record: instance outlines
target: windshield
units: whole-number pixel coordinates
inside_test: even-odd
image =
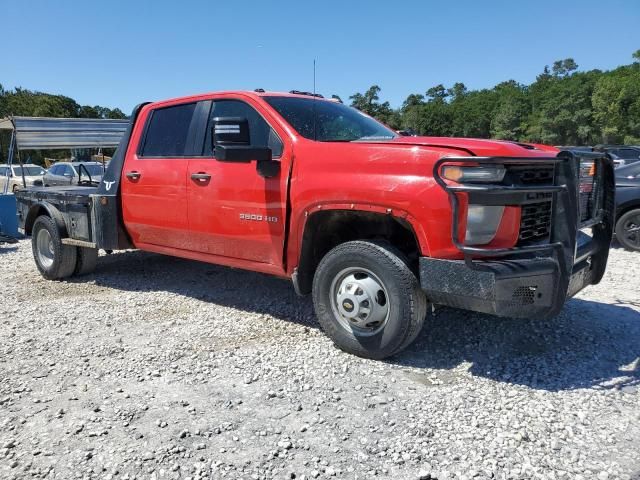
[[[22,176],[24,169],[24,176],[41,176],[46,173],[44,169],[38,166],[29,166],[19,167],[13,167],[14,175],[18,176]]]
[[[395,138],[397,134],[377,121],[355,109],[339,103],[310,98],[282,97],[273,96],[264,98],[299,134],[308,139],[326,142],[340,142],[386,140]]]
[[[101,164],[83,164],[83,168],[78,165],[77,164],[76,169],[78,172],[79,176],[87,176],[87,170],[91,177],[103,176],[103,168]]]

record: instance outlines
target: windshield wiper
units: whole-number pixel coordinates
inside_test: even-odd
[[[345,143],[357,141],[359,139],[325,139],[321,140],[317,140],[317,141],[322,142],[338,142]]]
[[[353,141],[361,141],[380,140],[390,140],[394,138],[396,138],[392,136],[364,136],[366,137],[361,137]]]

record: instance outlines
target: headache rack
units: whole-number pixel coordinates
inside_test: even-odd
[[[435,181],[447,192],[452,208],[451,239],[458,250],[463,253],[466,264],[472,268],[481,268],[482,258],[492,259],[508,257],[538,256],[545,253],[556,258],[562,270],[567,271],[569,275],[574,264],[587,259],[603,245],[612,234],[613,176],[610,159],[606,155],[590,152],[577,152],[562,151],[555,157],[444,157],[437,161],[433,170]],[[493,248],[465,245],[460,230],[460,215],[461,211],[459,194],[467,194],[469,204],[521,206],[521,219],[518,243],[512,248]],[[461,165],[503,165],[507,169],[503,182],[490,184],[468,183],[448,183],[440,176],[444,164]],[[585,233],[586,228],[592,230],[589,234]]]

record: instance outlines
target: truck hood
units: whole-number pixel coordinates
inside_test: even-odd
[[[424,136],[420,137],[397,137],[390,142],[395,143],[417,146],[446,148],[460,151],[460,155],[490,156],[537,157],[535,156],[543,157],[556,156],[560,150],[551,146],[536,144],[531,144],[508,141],[452,137],[431,137]]]

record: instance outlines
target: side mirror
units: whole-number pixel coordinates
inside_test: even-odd
[[[212,135],[212,146],[216,160],[226,162],[233,162],[248,163],[254,160],[257,161],[256,169],[259,174],[266,178],[277,176],[280,171],[280,162],[272,160],[272,150],[267,147],[257,147],[251,146],[248,119],[240,117],[218,117],[213,118]]]

